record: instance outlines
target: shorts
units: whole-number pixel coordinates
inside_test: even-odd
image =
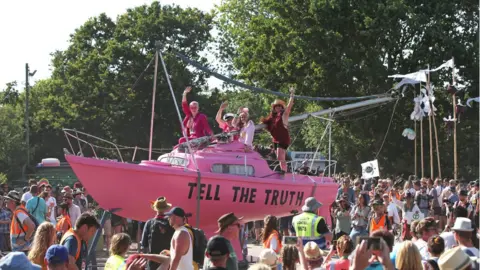
[[[442,214],[442,208],[440,207],[434,207],[433,210],[433,214],[437,216],[443,215]]]
[[[103,235],[110,236],[112,235],[112,231],[111,220],[109,219],[107,219],[104,224],[103,231]]]
[[[293,216],[287,216],[285,217],[281,217],[280,220],[280,230],[289,230],[292,225]]]
[[[257,220],[259,221],[255,221],[254,224],[254,228],[257,229],[262,229],[263,227],[263,223],[265,223],[261,220]]]
[[[275,142],[273,143],[275,151],[277,148],[281,148],[285,150],[287,150],[289,146],[289,144],[280,143],[276,143]]]

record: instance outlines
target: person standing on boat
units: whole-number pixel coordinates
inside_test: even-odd
[[[322,204],[313,197],[310,197],[305,200],[305,204],[302,208],[303,213],[298,215],[293,218],[291,232],[303,240],[304,246],[307,242],[311,241],[315,242],[321,249],[326,249],[326,242],[332,240],[332,235],[327,226],[325,219],[322,217],[315,214],[322,205]]]
[[[252,150],[253,148],[253,141],[255,130],[255,125],[253,121],[249,119],[249,112],[248,108],[243,108],[242,106],[239,110],[238,116],[239,117],[234,119],[234,126],[238,129],[240,130],[239,138],[238,140],[245,145],[245,149],[248,150]]]
[[[288,121],[291,110],[293,105],[295,88],[294,90],[293,86],[290,90],[290,98],[287,106],[285,106],[285,102],[277,99],[272,105],[272,109],[268,117],[262,120],[263,124],[265,124],[267,129],[271,134],[276,151],[277,159],[280,163],[280,166],[283,173],[287,171],[286,155],[286,151],[289,146],[291,142],[289,133],[288,128]]]
[[[228,113],[224,115],[222,120],[222,114],[228,105],[228,104],[227,100],[221,104],[216,116],[216,120],[220,127],[224,133],[227,133],[238,130],[233,124],[233,121],[236,115],[232,113]],[[238,135],[234,135],[232,140],[236,140],[240,137]]]
[[[207,117],[205,114],[199,112],[199,104],[197,101],[193,101],[188,105],[187,99],[187,95],[193,88],[189,86],[184,90],[182,100],[182,107],[183,111],[186,115],[183,121],[183,124],[185,128],[185,132],[189,139],[193,139],[213,135],[212,131],[209,125]],[[183,137],[179,139],[179,143],[183,143],[187,140]]]

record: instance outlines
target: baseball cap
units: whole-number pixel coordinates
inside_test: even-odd
[[[61,245],[51,245],[47,250],[45,255],[45,259],[47,260],[49,264],[60,264],[68,262],[69,258],[68,257],[68,252],[67,248]]]
[[[31,263],[25,254],[26,253],[20,252],[11,252],[8,254],[0,260],[0,269],[5,270],[40,270],[41,268],[40,266]]]
[[[462,196],[468,196],[468,191],[466,190],[460,190],[459,195]]]
[[[173,215],[184,218],[185,216],[186,218],[186,214],[185,212],[182,208],[178,207],[176,207],[172,208],[169,212],[165,213],[166,216],[170,216]]]
[[[214,236],[208,241],[206,249],[206,253],[213,257],[216,256],[223,256],[229,254],[228,240],[222,236]]]

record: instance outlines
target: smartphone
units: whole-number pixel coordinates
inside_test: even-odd
[[[367,241],[367,247],[368,249],[377,250],[381,250],[380,239],[380,237],[375,237],[361,236],[363,237],[358,237],[357,245],[361,243],[363,240]]]
[[[283,243],[287,245],[296,245],[297,243],[298,237],[294,236],[284,236],[283,239]]]

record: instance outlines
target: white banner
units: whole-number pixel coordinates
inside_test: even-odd
[[[362,168],[362,178],[365,179],[369,179],[374,177],[378,177],[380,176],[379,171],[378,162],[377,160],[373,160],[361,164]]]

